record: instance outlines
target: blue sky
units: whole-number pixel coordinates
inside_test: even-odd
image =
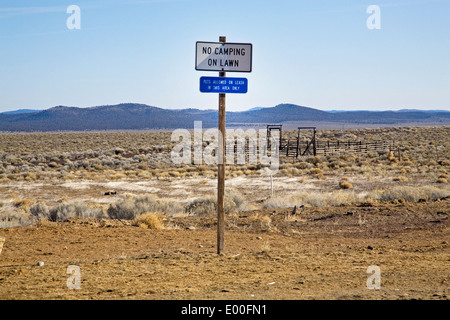
[[[230,42],[253,43],[253,69],[251,73],[228,73],[227,76],[248,78],[248,94],[227,94],[227,111],[237,111],[257,107],[271,107],[281,103],[291,103],[326,110],[394,110],[409,108],[450,110],[450,0],[371,0],[367,1],[353,0],[248,0],[244,1],[162,0],[110,0],[106,1],[64,0],[44,1],[2,0],[0,4],[0,112],[24,108],[45,109],[58,105],[85,107],[130,102],[142,103],[165,108],[185,108],[216,109],[218,100],[217,94],[199,92],[200,76],[218,76],[216,72],[195,71],[195,41],[217,41],[222,34]],[[65,21],[71,16],[65,11],[70,4],[81,8],[81,29],[69,31]],[[370,30],[365,23],[371,15],[366,12],[369,5],[379,5],[381,12],[381,29]]]

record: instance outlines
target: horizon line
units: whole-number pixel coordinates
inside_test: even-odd
[[[257,106],[248,108],[244,110],[234,111],[226,111],[229,112],[243,112],[252,111],[252,109],[260,110],[261,109],[267,109],[274,108],[281,105],[291,105],[313,109],[320,111],[327,112],[335,113],[346,112],[389,112],[408,111],[431,112],[450,112],[450,110],[437,108],[433,109],[406,108],[392,109],[381,109],[377,110],[359,109],[322,109],[291,103],[280,103],[276,105],[269,107],[263,107]],[[214,111],[217,109],[215,107],[209,108],[187,107],[181,108],[160,107],[151,105],[145,103],[127,102],[120,103],[114,104],[109,104],[89,106],[84,107],[63,105],[57,105],[50,107],[41,109],[27,108],[21,108],[10,110],[0,112],[0,114],[8,114],[17,112],[21,111],[34,112],[39,112],[48,110],[59,107],[86,109],[102,107],[123,105],[126,104],[130,104],[141,105],[158,108],[166,110],[182,110],[193,109],[205,111]]]

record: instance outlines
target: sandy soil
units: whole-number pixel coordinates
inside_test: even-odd
[[[216,255],[216,225],[214,216],[194,216],[167,218],[165,230],[152,230],[133,226],[128,221],[79,219],[58,223],[46,222],[36,226],[0,229],[0,235],[6,238],[0,257],[0,299],[143,299],[166,300],[191,299],[293,300],[312,299],[449,299],[450,267],[450,198],[431,202],[362,204],[327,208],[305,208],[292,215],[292,208],[248,212],[229,215],[226,220],[225,254]],[[68,289],[68,265],[80,266],[81,289]],[[381,289],[367,288],[368,267],[373,265],[380,267]]]

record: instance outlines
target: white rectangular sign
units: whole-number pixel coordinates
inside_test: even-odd
[[[205,42],[198,41],[196,44],[196,70],[201,71],[238,72],[252,72],[252,44],[248,43],[239,43]]]

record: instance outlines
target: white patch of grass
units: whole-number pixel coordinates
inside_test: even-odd
[[[433,186],[429,186],[415,187],[403,186],[405,187],[396,187],[388,189],[381,190],[377,190],[369,193],[369,197],[377,200],[384,201],[390,201],[398,199],[403,199],[409,202],[416,202],[420,199],[429,200],[435,200],[446,197],[450,195],[450,187],[438,188]]]

